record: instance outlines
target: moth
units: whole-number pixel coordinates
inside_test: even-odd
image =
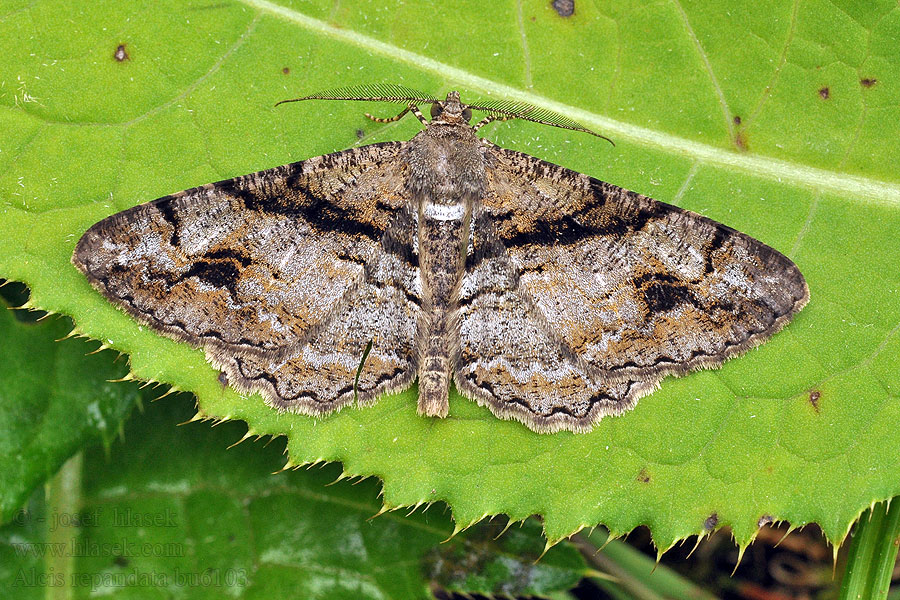
[[[370,405],[381,395],[409,388],[418,379],[418,414],[430,417],[447,417],[450,385],[503,419],[515,419],[536,432],[587,431],[601,418],[628,410],[665,377],[713,366],[760,343],[782,328],[809,300],[807,284],[794,262],[770,247],[719,222],[478,138],[477,131],[491,120],[521,119],[593,134],[569,118],[525,105],[498,101],[467,106],[453,90],[442,100],[399,86],[367,86],[333,90],[295,100],[320,99],[395,102],[405,107],[392,121],[412,112],[425,128],[411,139],[358,147],[183,191],[112,215],[91,227],[78,242],[71,261],[107,299],[159,333],[203,348],[208,359],[239,392],[258,392],[275,409],[320,416],[351,404]],[[470,124],[473,109],[487,114],[476,126]],[[431,105],[431,120],[422,116],[419,105]]]

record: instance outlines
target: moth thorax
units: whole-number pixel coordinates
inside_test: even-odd
[[[468,201],[480,198],[485,187],[485,163],[481,146],[472,132],[461,132],[457,135],[443,135],[434,129],[458,130],[458,127],[446,126],[440,128],[432,127],[415,137],[409,151],[410,176],[407,181],[407,186],[413,195],[432,199],[436,202],[449,203],[461,199]]]

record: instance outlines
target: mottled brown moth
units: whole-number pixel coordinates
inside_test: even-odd
[[[440,100],[396,85],[338,89],[304,98],[387,101],[406,107],[392,121],[412,112],[425,128],[407,142],[388,142],[359,147],[187,190],[114,214],[90,228],[77,244],[72,261],[105,297],[160,333],[200,347],[237,390],[260,393],[275,408],[312,415],[326,414],[353,403],[372,404],[380,394],[406,389],[418,379],[418,412],[439,418],[448,415],[450,384],[503,419],[517,419],[536,432],[587,431],[604,415],[620,414],[658,386],[661,378],[715,365],[768,339],[805,305],[810,294],[801,272],[786,256],[751,237],[712,220],[479,138],[476,131],[488,121],[518,118],[579,131],[589,131],[565,117],[516,103],[463,104],[455,91]],[[473,109],[488,115],[475,126],[469,125]],[[430,103],[430,122],[418,109]]]

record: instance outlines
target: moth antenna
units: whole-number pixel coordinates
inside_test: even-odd
[[[405,104],[418,103],[433,103],[439,101],[434,97],[419,91],[403,86],[391,84],[376,84],[370,85],[344,87],[327,90],[303,97],[279,101],[275,106],[285,103],[316,99],[323,100],[338,100],[384,102]]]
[[[615,147],[614,142],[609,138],[585,127],[579,123],[565,116],[546,109],[540,108],[529,104],[502,100],[489,100],[477,105],[467,105],[473,110],[479,110],[489,114],[475,126],[476,130],[492,121],[503,121],[515,119],[525,120],[560,128],[587,133],[605,140]]]

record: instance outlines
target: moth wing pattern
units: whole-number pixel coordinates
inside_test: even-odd
[[[518,420],[536,432],[587,431],[603,416],[623,413],[668,376],[714,366],[770,338],[807,303],[810,291],[794,262],[758,240],[703,216],[479,139],[476,131],[491,120],[517,118],[598,135],[566,118],[511,104],[464,105],[455,90],[443,101],[394,85],[339,88],[289,101],[319,99],[400,102],[408,105],[392,122],[411,111],[426,127],[408,142],[389,142],[351,149],[180,192],[111,216],[90,228],[77,244],[71,260],[106,298],[155,330],[204,349],[209,362],[224,372],[220,380],[244,391],[257,391],[278,409],[319,416],[354,402],[370,404],[382,393],[401,390],[420,377],[419,413],[430,416],[447,416],[449,382],[501,418]],[[487,110],[488,116],[472,127],[470,109]],[[432,120],[427,122],[415,103],[431,103]]]
[[[487,314],[462,307],[460,353],[474,364],[457,373],[457,384],[504,418],[515,418],[540,431],[586,430],[603,415],[619,414],[655,388],[664,376],[713,366],[762,342],[780,329],[808,302],[808,287],[797,267],[782,254],[749,236],[697,214],[514,151],[488,144],[487,190],[474,224],[468,266],[503,271],[505,302],[499,302],[500,291],[485,283],[490,277],[470,277],[470,286],[484,290],[479,300],[494,299],[525,334],[552,343],[554,351],[522,364],[522,348],[506,338],[495,346],[495,355],[479,345],[473,324]],[[543,386],[543,403],[525,391]],[[565,385],[577,372],[583,387]],[[570,401],[551,398],[570,389]]]
[[[405,290],[378,274],[377,264],[359,284],[351,288],[328,320],[302,343],[296,344],[279,353],[244,354],[214,347],[208,353],[212,362],[224,369],[241,389],[261,391],[271,404],[280,409],[312,415],[326,414],[354,402],[364,405],[373,403],[379,394],[403,389],[411,385],[416,374],[414,339],[418,304],[408,297]],[[394,272],[397,266],[389,256],[382,255],[380,273]]]
[[[456,352],[454,380],[459,391],[489,408],[499,418],[519,420],[532,429],[543,432],[564,430],[589,431],[594,421],[604,415],[619,414],[632,407],[639,397],[657,388],[659,378],[634,378],[625,381],[611,382],[597,376],[593,369],[581,359],[556,332],[521,285],[520,274],[503,247],[494,237],[488,219],[482,214],[474,219],[474,246],[470,252],[467,269],[461,284],[459,310],[459,346]]]
[[[417,319],[417,267],[410,258],[411,248],[402,163],[396,160],[407,143],[389,142],[339,152],[187,190],[117,213],[91,227],[80,240],[71,259],[98,291],[140,321],[169,336],[204,348],[210,361],[226,372],[230,384],[245,391],[259,390],[270,404],[311,415],[336,409],[357,397],[364,402],[382,391],[407,386],[416,375],[410,345],[395,344],[384,336],[407,334]],[[391,319],[393,334],[376,318],[347,319],[348,298],[368,303],[366,310],[378,309]],[[362,365],[364,351],[371,342],[371,349]]]

